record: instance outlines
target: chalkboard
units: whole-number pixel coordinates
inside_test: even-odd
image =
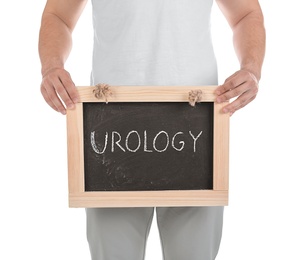
[[[188,190],[213,189],[213,103],[208,102],[200,103],[193,107],[186,103],[171,102],[167,103],[134,102],[130,103],[101,103],[85,103],[83,107],[84,149],[85,191],[126,191],[149,190]]]
[[[110,86],[110,95],[95,91],[97,86],[78,87],[80,100],[75,109],[67,109],[68,170],[69,202],[69,207],[137,207],[160,206],[207,206],[228,205],[228,156],[229,134],[229,115],[220,112],[225,104],[216,104],[214,92],[216,86]],[[193,89],[201,94],[197,100],[189,102],[189,96]]]

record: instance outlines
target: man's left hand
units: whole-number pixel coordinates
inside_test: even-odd
[[[236,99],[224,107],[222,111],[224,113],[228,113],[231,115],[238,110],[242,108],[255,99],[258,92],[258,80],[254,74],[246,70],[241,69],[229,77],[225,80],[224,84],[220,85],[215,91],[216,96],[217,94],[216,102],[220,103],[228,101],[234,98]]]

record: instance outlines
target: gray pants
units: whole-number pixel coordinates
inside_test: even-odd
[[[157,220],[162,247],[164,260],[214,260],[218,252],[222,233],[223,211],[223,207],[184,207],[180,208],[156,208]],[[87,235],[91,253],[92,260],[144,260],[146,242],[150,229],[154,212],[154,208],[91,208],[86,210],[87,216]]]

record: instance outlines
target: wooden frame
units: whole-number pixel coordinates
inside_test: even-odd
[[[227,103],[219,104],[213,101],[215,100],[214,90],[217,86],[109,86],[113,94],[108,101],[119,102],[188,102],[189,92],[192,90],[202,90],[202,98],[201,102],[214,102],[214,124],[213,169],[213,190],[153,191],[118,191],[86,192],[84,188],[84,167],[83,144],[83,103],[88,102],[105,102],[105,100],[97,99],[92,91],[96,88],[90,85],[89,87],[79,87],[80,103],[76,104],[76,108],[72,110],[67,110],[67,130],[68,152],[68,174],[69,196],[69,207],[144,207],[185,206],[211,206],[228,205],[228,183],[229,161],[229,115],[220,112],[222,108]]]

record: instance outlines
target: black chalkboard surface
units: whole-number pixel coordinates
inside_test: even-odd
[[[190,190],[213,189],[213,102],[198,103],[193,107],[187,103],[167,102],[157,103],[153,102],[109,103],[97,102],[99,103],[83,103],[83,112],[84,158],[85,191],[130,191],[153,190]]]

